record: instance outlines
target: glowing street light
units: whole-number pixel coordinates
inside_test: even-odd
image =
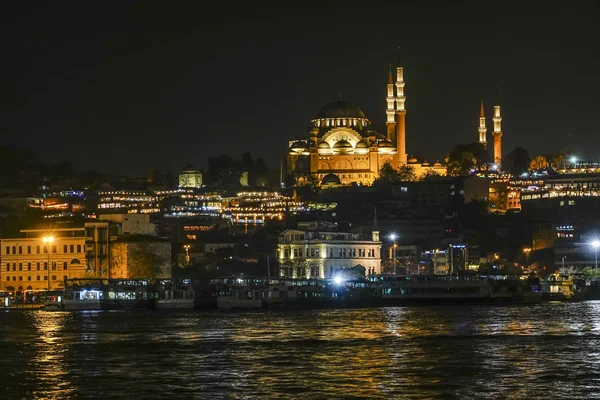
[[[189,253],[190,246],[191,245],[187,244],[183,246],[186,252],[186,256],[185,258],[186,264],[189,264],[190,260]]]
[[[529,267],[528,259],[529,257],[529,253],[530,253],[532,249],[530,248],[524,248],[523,251],[526,255],[526,267]]]
[[[390,238],[393,242],[393,250],[392,248],[393,254],[393,274],[395,275],[397,274],[396,267],[396,241],[397,237],[396,233],[392,233],[391,235],[390,233]]]
[[[50,288],[50,244],[54,242],[54,240],[55,240],[53,236],[47,236],[42,238],[42,241],[46,244],[47,260],[48,258],[47,267],[47,289],[49,292]]]
[[[597,275],[598,261],[598,250],[600,247],[600,240],[596,239],[591,242],[591,244],[594,249],[595,259],[595,275]]]
[[[578,158],[576,156],[572,156],[570,159],[570,161],[574,166],[577,162]]]

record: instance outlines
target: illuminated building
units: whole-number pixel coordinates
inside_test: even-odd
[[[98,193],[98,209],[106,212],[110,210],[118,212],[137,213],[156,213],[160,211],[158,204],[157,197],[147,192],[139,191],[114,190],[112,191],[104,191]]]
[[[192,165],[188,165],[183,169],[179,175],[179,188],[198,188],[202,187],[202,179],[203,177],[202,172],[196,170]]]
[[[216,217],[220,216],[227,201],[218,193],[200,193],[193,189],[180,189],[175,190],[163,191],[156,191],[155,194],[161,205],[162,213],[165,218],[186,218],[203,216],[204,217]]]
[[[282,277],[302,278],[332,278],[339,271],[360,266],[365,267],[365,274],[381,274],[381,243],[378,239],[378,232],[373,232],[371,240],[366,240],[361,234],[319,231],[286,230],[279,235],[277,254],[280,264],[280,273]]]
[[[409,164],[419,178],[434,169],[440,175],[446,175],[446,169],[439,163],[420,163],[414,158],[409,160],[406,150],[405,110],[404,81],[403,66],[397,66],[395,82],[390,65],[387,88],[386,105],[386,136],[371,129],[371,122],[358,106],[341,100],[323,106],[312,121],[307,138],[293,140],[288,143],[287,170],[296,177],[297,185],[312,184],[328,186],[348,185],[352,183],[370,185],[378,177],[380,169],[387,161],[394,169]]]
[[[277,192],[239,192],[236,197],[230,199],[229,204],[223,209],[223,216],[237,223],[261,224],[270,219],[283,219],[286,213],[294,213],[303,212],[305,209],[304,203],[296,199],[285,196]]]
[[[78,278],[83,276],[86,272],[84,227],[77,228],[45,229],[31,229],[21,230],[25,237],[20,238],[7,238],[1,240],[0,290],[33,292],[60,289],[64,288],[64,279]]]

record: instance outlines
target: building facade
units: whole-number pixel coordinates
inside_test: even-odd
[[[86,272],[85,247],[84,228],[42,229],[21,230],[25,237],[1,239],[0,290],[20,292],[35,292],[49,290],[64,289],[64,280],[83,277]]]
[[[353,233],[329,232],[294,230],[286,230],[280,234],[277,250],[277,255],[280,265],[280,275],[284,277],[301,278],[332,278],[340,271],[357,267],[364,267],[366,274],[381,274],[381,243],[378,236],[378,232],[373,232],[372,237],[367,240],[359,234]]]

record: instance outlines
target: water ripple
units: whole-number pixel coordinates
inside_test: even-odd
[[[600,302],[576,303],[553,303],[515,307],[488,306],[396,307],[372,309],[316,310],[269,310],[238,312],[199,311],[54,312],[36,311],[0,312],[0,399],[138,398],[149,399],[179,398],[202,399],[349,399],[441,399],[600,398]]]

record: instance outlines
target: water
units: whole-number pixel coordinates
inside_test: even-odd
[[[600,398],[600,301],[575,303],[547,303],[529,306],[439,306],[366,309],[223,312],[217,311],[156,311],[82,312],[0,311],[0,399],[60,399],[83,398],[124,399],[327,399],[345,398],[384,399],[480,399],[557,399]]]

